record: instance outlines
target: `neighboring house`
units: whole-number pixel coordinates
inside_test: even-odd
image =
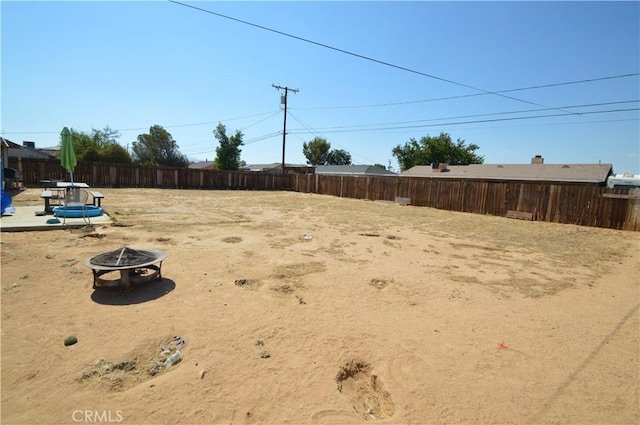
[[[54,146],[52,147],[45,147],[37,149],[39,150],[39,151],[50,155],[57,158],[60,151],[60,146]]]
[[[10,141],[1,137],[0,138],[1,162],[2,166],[1,168],[7,167],[9,162],[9,145]]]
[[[394,176],[397,174],[395,173],[379,167],[367,165],[318,165],[315,170],[315,174],[320,175],[337,175],[360,176],[366,177],[371,176]]]
[[[270,173],[277,173],[281,172],[282,167],[282,163],[271,163],[269,164],[247,164],[243,166],[239,167],[239,171],[261,172]],[[285,168],[290,165],[285,163]]]
[[[22,146],[13,142],[3,139],[8,142],[8,156],[11,158],[26,158],[43,159],[47,159],[56,158],[54,154],[35,148],[35,143],[31,142],[25,141]]]
[[[2,177],[3,187],[8,188],[19,187],[22,180],[20,160],[25,158],[34,159],[56,159],[55,155],[45,151],[35,148],[35,142],[28,141],[24,141],[22,146],[6,139],[2,138],[2,165],[3,163]],[[17,166],[13,165],[18,169],[9,168],[10,158],[12,164],[18,164]]]
[[[261,172],[268,173],[282,173],[282,163],[271,163],[269,164],[248,164],[239,168],[239,171]],[[314,167],[305,165],[293,164],[289,164],[285,163],[285,172],[289,174],[293,173],[302,174],[312,174],[314,171]]]
[[[1,137],[0,138],[0,154],[1,152],[0,161],[0,180],[2,183],[2,190],[6,189],[5,188],[5,183],[4,168],[8,167],[9,162],[8,159],[9,141]]]
[[[450,166],[442,164],[431,166],[416,166],[401,173],[402,176],[411,177],[424,177],[440,179],[459,179],[502,180],[561,182],[570,182],[589,183],[601,185],[605,185],[608,177],[613,173],[612,164],[544,164],[544,160],[541,156],[537,156],[532,159],[532,164],[477,164]]]
[[[199,162],[193,162],[188,165],[189,170],[190,169],[215,169],[216,165],[217,164],[213,161],[211,162],[207,161],[201,162],[203,161]]]

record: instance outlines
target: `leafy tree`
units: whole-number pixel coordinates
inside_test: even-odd
[[[319,137],[315,137],[312,141],[303,143],[303,153],[307,160],[307,164],[314,165],[349,165],[352,163],[350,153],[341,149],[337,149],[331,150],[331,144],[326,139]]]
[[[149,134],[144,134],[138,135],[137,140],[132,143],[133,158],[135,162],[145,165],[160,165],[178,167],[187,167],[189,162],[186,156],[180,153],[177,143],[167,131],[161,125],[155,125],[150,127]]]
[[[220,145],[216,149],[216,156],[215,160],[217,169],[224,170],[237,170],[241,163],[240,159],[241,151],[240,147],[244,144],[243,139],[243,133],[237,129],[235,134],[230,137],[226,133],[226,126],[220,123],[213,132]]]
[[[386,170],[386,166],[385,166],[381,164],[377,163],[372,166],[379,168],[380,168],[384,170]]]
[[[326,159],[331,147],[330,143],[325,139],[320,137],[316,137],[309,142],[303,142],[303,153],[307,160],[307,164],[314,165],[323,165],[326,163]]]
[[[419,142],[412,137],[404,146],[398,145],[392,149],[392,153],[396,158],[400,166],[402,172],[417,165],[427,165],[435,163],[446,163],[452,165],[482,164],[485,158],[475,153],[480,147],[475,144],[466,145],[464,140],[459,139],[454,143],[451,139],[450,135],[446,133],[441,133],[436,137],[428,136],[422,137]]]
[[[341,149],[331,150],[327,153],[326,158],[326,165],[351,165],[351,157],[350,153],[346,151]]]
[[[95,143],[90,134],[84,133],[71,128],[70,131],[73,145],[76,156],[79,161],[86,160],[95,160],[93,159],[98,153],[98,147]],[[92,152],[88,155],[87,154],[88,150]],[[86,156],[90,156],[92,158],[85,158]]]
[[[131,158],[127,151],[123,147],[118,144],[117,140],[120,135],[117,130],[113,130],[107,126],[102,130],[92,129],[90,133],[85,133],[72,129],[70,130],[75,153],[79,161],[102,161],[124,163],[131,163]],[[118,154],[114,154],[117,150]]]
[[[101,157],[100,154],[95,146],[89,146],[84,152],[82,155],[81,160],[86,161],[92,161],[97,162],[101,161]]]
[[[131,156],[125,148],[115,142],[104,147],[102,151],[101,157],[103,162],[122,163],[131,163]]]

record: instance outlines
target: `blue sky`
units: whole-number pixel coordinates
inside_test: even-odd
[[[35,141],[37,147],[57,146],[63,126],[87,132],[107,126],[120,131],[119,143],[126,148],[152,125],[161,125],[175,138],[181,152],[194,159],[213,160],[217,144],[212,131],[221,121],[230,133],[240,130],[245,134],[241,158],[249,164],[281,162],[283,114],[279,91],[272,84],[300,90],[289,94],[285,162],[305,164],[301,145],[317,136],[326,138],[333,148],[350,151],[354,164],[385,164],[399,170],[391,150],[411,139],[444,132],[479,146],[486,163],[528,163],[534,155],[542,155],[547,163],[612,163],[616,172],[640,172],[640,2],[184,2],[190,5],[393,65],[385,65],[167,1],[113,2],[0,2],[1,23],[1,130],[4,137],[17,143]]]

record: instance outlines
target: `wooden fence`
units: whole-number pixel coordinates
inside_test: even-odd
[[[296,175],[293,190],[298,191],[361,199],[394,201],[400,198],[411,205],[465,212],[505,216],[511,211],[524,213],[533,220],[635,231],[640,230],[640,189],[610,189],[592,184],[547,182],[456,179],[451,178],[443,179],[423,177],[366,177],[303,175]]]
[[[95,162],[79,162],[74,169],[74,180],[87,183],[92,187],[163,188],[196,189],[274,190],[291,190],[291,175],[271,174],[248,172],[236,172],[155,166],[153,167],[136,165]],[[21,171],[23,184],[27,187],[41,187],[41,180],[69,180],[69,175],[61,166],[58,160],[50,160],[22,159],[15,164],[9,163],[13,167]]]
[[[288,190],[357,199],[396,201],[402,199],[411,205],[473,213],[506,216],[510,213],[519,212],[533,220],[625,230],[640,231],[640,189],[611,189],[593,184],[519,181],[477,180],[467,179],[389,176],[381,177],[329,176],[310,174],[273,174],[269,173],[209,170],[165,167],[149,167],[134,165],[81,162],[74,169],[74,180],[88,183],[91,187],[139,187],[203,189],[263,190]],[[39,188],[41,180],[68,180],[68,174],[55,159],[50,161],[23,159],[18,163],[9,164],[21,171],[24,186]]]

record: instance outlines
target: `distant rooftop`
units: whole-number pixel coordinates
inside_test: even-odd
[[[368,165],[318,165],[316,168],[315,173],[321,175],[352,175],[356,176],[360,175],[365,176],[384,176],[395,175],[397,174],[379,167]]]
[[[479,164],[447,166],[445,172],[431,166],[416,166],[401,173],[402,176],[415,177],[425,177],[443,179],[449,178],[460,179],[460,178],[502,180],[525,180],[548,181],[577,182],[604,183],[612,171],[612,164],[547,164],[536,163],[532,164]]]
[[[189,163],[188,168],[193,169],[211,169],[215,168],[216,163],[213,161],[202,161],[200,162],[195,162]]]

